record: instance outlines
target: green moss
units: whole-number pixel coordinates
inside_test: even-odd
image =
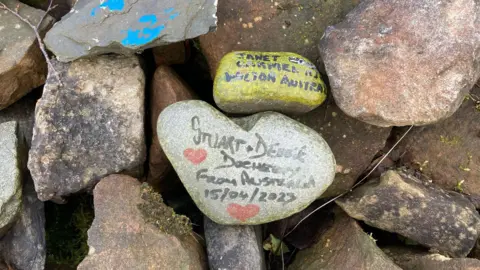
[[[165,205],[160,194],[154,191],[148,184],[144,183],[141,187],[141,197],[144,201],[144,203],[139,204],[138,207],[147,223],[148,222],[152,224],[163,232],[177,236],[187,235],[192,233],[192,225],[188,217],[176,214],[172,208]]]
[[[47,264],[52,270],[56,266],[66,266],[74,268],[83,260],[88,253],[87,232],[90,227],[94,217],[93,202],[93,197],[89,195],[82,195],[69,198],[69,202],[65,205],[61,205],[49,202],[45,203],[46,215],[46,234],[47,256]]]
[[[460,137],[456,136],[448,136],[440,135],[440,140],[441,142],[450,146],[454,146],[459,144],[461,140]]]

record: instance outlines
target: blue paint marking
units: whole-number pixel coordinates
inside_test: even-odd
[[[91,16],[95,16],[97,10],[101,8],[107,8],[111,11],[119,11],[123,10],[125,5],[124,0],[107,0],[101,4],[97,7],[93,8],[91,12]]]
[[[165,25],[163,24],[156,26],[158,19],[155,14],[147,14],[139,18],[138,22],[148,24],[148,26],[141,29],[130,29],[126,30],[127,34],[126,38],[123,39],[121,43],[125,46],[140,46],[148,43],[152,41],[158,37],[165,28]],[[169,13],[174,12],[174,8],[170,8],[163,10],[166,15],[170,14],[168,17],[168,20],[172,20],[179,16],[178,12],[171,14]]]

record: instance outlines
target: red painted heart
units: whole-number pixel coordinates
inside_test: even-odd
[[[197,165],[201,163],[206,159],[207,155],[207,151],[203,149],[199,149],[195,150],[191,148],[187,148],[189,149],[185,149],[183,153],[186,158],[195,165]]]
[[[244,222],[248,219],[255,216],[259,213],[260,209],[261,208],[257,205],[251,204],[244,206],[234,203],[232,203],[227,206],[227,212],[228,212],[230,216],[243,222]]]

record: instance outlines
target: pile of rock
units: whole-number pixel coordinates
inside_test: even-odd
[[[77,269],[281,269],[286,266],[292,269],[480,269],[480,213],[480,132],[480,65],[480,2],[471,0],[415,0],[261,1],[200,1],[52,1],[61,6],[50,15],[15,0],[0,0],[0,221],[0,269],[45,269],[46,249],[44,202],[68,203],[68,196],[79,193],[93,193],[96,216],[88,232],[89,252]],[[204,222],[195,222],[175,211],[181,208],[165,198],[181,194],[191,198]],[[205,71],[211,78],[211,86],[203,87],[192,77]],[[50,0],[28,3],[47,11]],[[53,59],[44,59],[39,42],[51,53]]]

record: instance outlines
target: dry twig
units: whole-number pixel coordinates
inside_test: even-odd
[[[21,16],[19,13],[20,4],[17,5],[14,10],[10,8],[2,2],[0,2],[0,9],[6,10],[21,20],[29,26],[34,32],[39,45],[39,47],[47,63],[48,67],[48,72],[52,72],[60,83],[60,79],[49,57],[39,31],[39,29],[45,18],[48,13],[57,6],[52,6],[53,0],[50,0],[48,7],[36,26],[32,24],[29,20]]]

